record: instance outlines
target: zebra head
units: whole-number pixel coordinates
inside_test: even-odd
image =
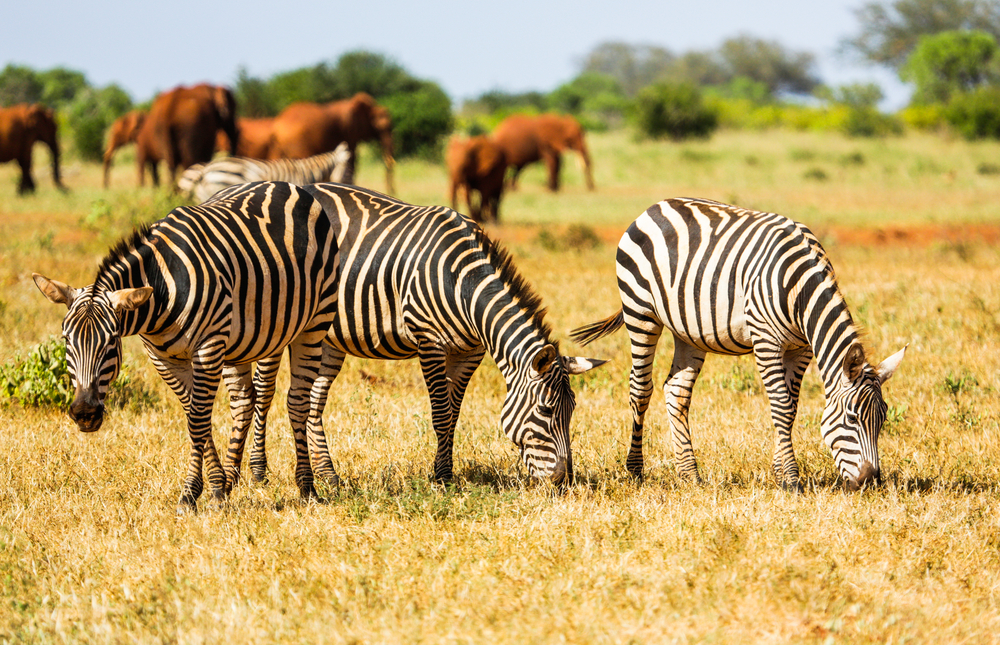
[[[104,401],[110,384],[118,374],[121,360],[121,312],[134,309],[147,301],[154,290],[150,287],[116,290],[109,290],[92,284],[79,290],[61,282],[33,273],[34,283],[52,303],[67,305],[68,311],[62,323],[62,333],[66,346],[67,364],[74,392],[74,399],[69,408],[69,415],[83,432],[94,432],[102,426],[104,413]]]
[[[569,383],[569,374],[581,374],[606,362],[601,360],[561,356],[553,344],[544,344],[518,373],[513,382],[508,384],[508,391],[501,414],[501,424],[505,433],[520,449],[522,459],[532,477],[548,477],[558,486],[572,483],[573,473],[569,426],[575,403],[575,398]]]
[[[843,370],[837,390],[827,401],[821,423],[821,432],[834,457],[837,466],[846,483],[847,490],[855,491],[869,483],[881,484],[878,447],[878,437],[886,417],[887,407],[883,399],[881,386],[889,379],[902,361],[906,348],[889,357],[877,367],[872,367],[865,359],[861,344],[855,343],[848,350],[843,362]]]

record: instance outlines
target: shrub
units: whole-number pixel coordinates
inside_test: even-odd
[[[640,91],[636,98],[634,109],[635,120],[640,133],[646,137],[657,138],[668,137],[675,140],[707,137],[718,127],[718,115],[715,109],[706,105],[698,88],[692,84],[685,83],[662,83],[649,86]]]
[[[850,107],[842,126],[842,131],[847,135],[853,137],[881,137],[902,134],[903,128],[902,122],[892,115],[883,114],[873,107]]]
[[[59,338],[52,339],[35,347],[23,359],[19,353],[0,367],[0,404],[5,406],[15,403],[25,406],[51,408],[63,408],[68,406],[74,398],[66,357],[66,346]],[[159,400],[158,394],[133,377],[124,364],[118,376],[110,386],[106,402],[110,407],[138,411],[154,406]]]
[[[899,112],[898,116],[907,127],[922,131],[931,131],[938,130],[945,122],[944,113],[946,108],[937,104],[932,105],[910,105]]]
[[[983,87],[971,93],[956,95],[950,102],[945,111],[945,120],[968,140],[986,138],[1000,139],[1000,87]]]
[[[67,117],[67,121],[75,148],[80,157],[87,160],[100,161],[103,153],[105,133],[115,119],[127,112],[132,106],[132,101],[128,94],[118,86],[113,84],[97,90],[90,87],[81,91],[70,105]]]
[[[423,81],[416,91],[394,94],[381,101],[389,111],[393,120],[393,130],[395,145],[395,152],[398,157],[418,155],[428,158],[440,157],[443,139],[453,129],[453,119],[450,100],[441,88],[433,82]]]

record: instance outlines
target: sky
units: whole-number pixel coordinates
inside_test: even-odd
[[[855,12],[866,0],[828,0],[819,3],[800,0],[598,1],[503,0],[499,2],[386,0],[326,0],[322,2],[242,0],[238,2],[174,0],[170,2],[37,0],[19,3],[0,28],[0,67],[14,62],[42,71],[59,65],[84,72],[92,85],[120,84],[138,102],[180,84],[207,82],[233,85],[240,67],[259,77],[337,59],[344,52],[363,49],[387,55],[415,76],[438,82],[456,103],[491,90],[547,92],[578,75],[585,55],[602,42],[614,41],[661,46],[675,53],[717,48],[725,39],[743,34],[778,42],[791,51],[808,51],[816,55],[818,76],[829,85],[876,81],[886,94],[885,110],[905,106],[910,92],[892,73],[837,54],[839,42],[860,32]]]

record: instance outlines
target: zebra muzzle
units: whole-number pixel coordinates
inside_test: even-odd
[[[552,484],[556,486],[570,486],[573,482],[573,477],[572,456],[558,458],[550,476]]]
[[[77,425],[79,430],[83,432],[94,432],[100,429],[103,422],[104,412],[105,408],[104,404],[95,398],[88,392],[78,392],[77,396],[71,404],[69,410],[69,416]]]
[[[881,484],[881,476],[880,471],[873,466],[869,461],[864,461],[861,465],[858,476],[854,479],[848,478],[845,484],[846,489],[851,492],[857,491],[869,484],[877,486]]]

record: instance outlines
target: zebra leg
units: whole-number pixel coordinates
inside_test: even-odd
[[[307,436],[309,451],[315,477],[329,486],[334,487],[339,486],[341,480],[334,469],[324,430],[322,417],[326,404],[330,387],[339,374],[344,362],[345,353],[335,349],[327,343],[323,343],[320,371],[313,385],[310,397],[310,413],[307,428]]]
[[[644,418],[654,389],[652,377],[652,373],[656,347],[663,327],[647,325],[628,315],[625,319],[630,340],[632,359],[632,365],[629,378],[630,404],[632,415],[632,430],[631,441],[626,462],[627,471],[641,482],[643,478],[644,459],[643,454],[643,436]]]
[[[255,392],[254,428],[252,448],[249,461],[252,479],[256,484],[267,484],[266,427],[267,417],[272,404],[275,391],[275,385],[281,362],[281,353],[272,357],[259,361],[253,379],[253,388]]]
[[[296,455],[295,480],[303,499],[318,498],[314,485],[314,478],[309,456],[307,428],[311,412],[311,398],[314,385],[322,365],[324,331],[320,329],[319,333],[304,332],[289,348],[290,373],[291,379],[287,400],[288,416],[294,439]]]
[[[235,366],[225,366],[223,370],[223,378],[229,394],[233,426],[230,436],[224,469],[228,493],[239,481],[245,442],[253,417],[256,397],[251,375],[252,363]]]
[[[419,351],[419,360],[430,398],[432,411],[432,422],[437,440],[437,449],[434,464],[434,479],[445,484],[453,479],[453,445],[454,433],[462,401],[470,379],[485,355],[485,348],[478,348],[465,354],[449,354],[437,345],[421,344]]]
[[[187,412],[188,430],[192,445],[192,455],[178,505],[178,513],[195,510],[197,500],[203,490],[202,465],[203,461],[206,476],[216,502],[223,502],[226,496],[226,479],[212,437],[212,411],[221,378],[224,340],[217,339],[198,349],[192,360],[191,397]]]
[[[758,338],[754,342],[754,351],[758,370],[768,395],[770,411],[776,434],[772,467],[777,483],[786,490],[801,492],[800,476],[793,448],[791,432],[796,414],[802,376],[812,357],[812,352],[810,347],[793,350],[785,350],[775,344]]]
[[[706,352],[683,342],[675,336],[674,355],[668,379],[663,384],[670,424],[677,470],[680,477],[685,480],[697,482],[701,482],[693,449],[688,421],[688,415],[692,391],[705,359]]]

